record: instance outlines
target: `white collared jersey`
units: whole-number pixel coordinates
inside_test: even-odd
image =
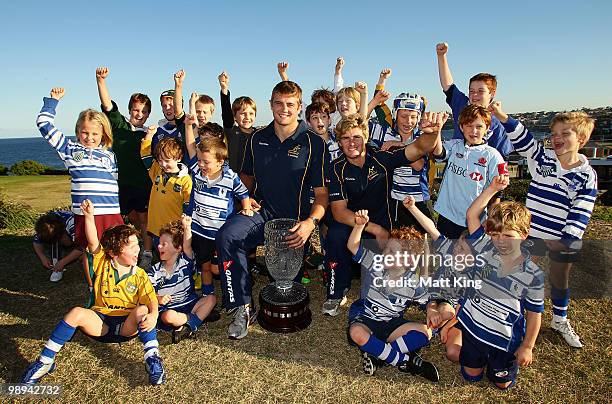
[[[171,302],[161,307],[163,309],[175,309],[189,304],[196,300],[197,296],[195,291],[193,275],[194,273],[194,260],[182,252],[177,259],[173,268],[172,272],[168,274],[162,267],[162,262],[158,262],[150,268],[147,274],[158,296],[171,295]]]
[[[452,255],[454,244],[456,240],[449,239],[441,234],[433,244],[433,248],[436,253],[441,255],[442,263],[432,278],[435,283],[428,291],[430,300],[440,299],[448,301],[453,307],[461,303],[466,293],[466,281],[473,278],[472,272],[472,268],[466,266],[460,269],[458,258]],[[446,265],[445,262],[451,262],[455,265]]]
[[[37,125],[43,137],[57,152],[71,176],[71,198],[72,202],[71,209],[75,214],[82,215],[80,204],[88,198],[94,205],[96,215],[115,214],[120,214],[117,178],[118,174],[115,153],[102,147],[92,148],[87,148],[82,145],[67,138],[54,124],[58,100],[45,97],[43,106],[37,118]]]
[[[549,149],[545,149],[542,143],[535,140],[529,131],[517,120],[510,118],[504,125],[508,136],[517,152],[527,158],[528,169],[532,177],[528,190],[526,205],[532,215],[529,236],[542,239],[581,239],[592,214],[597,193],[597,175],[584,155],[578,155],[582,165],[568,170],[563,169],[554,151]]]
[[[407,307],[411,304],[416,304],[426,301],[427,296],[425,288],[420,285],[418,271],[413,271],[407,270],[397,279],[393,279],[397,286],[391,285],[387,283],[390,279],[385,270],[375,270],[375,254],[361,245],[352,260],[362,265],[362,282],[361,299],[363,299],[363,315],[371,319],[378,321],[388,321],[394,318],[401,317]],[[396,282],[401,282],[399,286]]]
[[[539,313],[544,312],[544,274],[536,264],[531,261],[529,254],[526,250],[522,250],[524,260],[509,273],[504,275],[499,255],[490,238],[481,227],[468,237],[476,254],[480,255],[485,264],[478,266],[474,266],[473,279],[480,282],[480,287],[469,288],[457,317],[463,328],[481,342],[507,352],[514,352],[518,347],[524,338],[526,325],[524,310]]]

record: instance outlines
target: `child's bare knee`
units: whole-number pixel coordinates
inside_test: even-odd
[[[85,309],[81,307],[73,307],[64,317],[64,321],[71,325],[75,326],[80,324],[87,309]]]
[[[367,332],[360,327],[356,325],[352,325],[349,330],[349,334],[351,338],[354,342],[360,346],[366,344],[370,336]]]
[[[143,316],[149,313],[149,310],[147,306],[145,305],[142,305],[138,306],[134,309],[136,313],[137,316]]]
[[[460,346],[456,344],[451,344],[453,345],[448,346],[446,350],[446,355],[447,359],[454,362],[458,362],[461,348]]]

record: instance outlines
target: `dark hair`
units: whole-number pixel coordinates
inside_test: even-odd
[[[146,95],[141,93],[135,93],[131,95],[128,105],[128,109],[131,110],[133,105],[135,102],[144,103],[149,112],[151,112],[151,106],[152,106],[150,98]]]
[[[35,231],[41,241],[48,244],[58,242],[61,238],[66,229],[64,220],[59,216],[52,212],[48,212],[37,220],[35,224]]]
[[[323,102],[314,102],[307,106],[305,113],[307,121],[308,120],[309,120],[312,114],[317,113],[324,113],[328,115],[330,114],[330,108],[328,104]]]
[[[129,238],[133,235],[138,235],[139,233],[136,229],[131,226],[123,224],[112,227],[103,232],[100,242],[108,259],[120,255],[122,251],[129,243]]]

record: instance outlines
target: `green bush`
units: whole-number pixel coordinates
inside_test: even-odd
[[[30,160],[25,160],[14,164],[11,168],[10,172],[11,171],[13,175],[40,175],[46,171],[48,167],[36,161]]]
[[[524,203],[526,202],[527,191],[531,180],[525,179],[510,179],[510,183],[508,187],[503,192],[504,196],[504,200],[506,200]]]
[[[7,195],[0,193],[0,229],[17,230],[29,228],[32,228],[37,219],[38,215],[29,205],[16,203],[9,200]]]
[[[8,168],[5,166],[0,164],[0,175],[2,175],[3,176],[8,174]]]

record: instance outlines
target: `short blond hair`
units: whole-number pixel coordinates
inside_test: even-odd
[[[358,113],[347,116],[339,121],[335,128],[335,134],[338,141],[340,141],[340,137],[347,133],[351,130],[355,128],[361,129],[364,140],[364,143],[367,143],[369,136],[368,122],[361,114]]]
[[[595,120],[586,113],[582,111],[576,111],[572,112],[565,112],[556,114],[553,118],[550,125],[551,130],[556,123],[566,123],[571,125],[575,131],[581,148],[588,142],[595,126]]]
[[[347,97],[352,99],[356,102],[355,103],[358,110],[360,106],[360,93],[353,87],[344,87],[337,92],[336,97],[336,104],[338,103],[341,97]]]
[[[530,226],[531,214],[524,204],[518,202],[504,201],[494,206],[490,211],[484,226],[487,233],[496,232],[502,232],[506,230],[514,230],[524,236],[528,235]]]
[[[102,132],[101,146],[106,149],[112,148],[113,143],[113,139],[111,125],[106,115],[100,112],[93,109],[87,109],[80,113],[75,126],[75,134],[77,135],[77,139],[79,138],[79,134],[82,126],[85,121],[93,121],[101,125],[103,133]]]

